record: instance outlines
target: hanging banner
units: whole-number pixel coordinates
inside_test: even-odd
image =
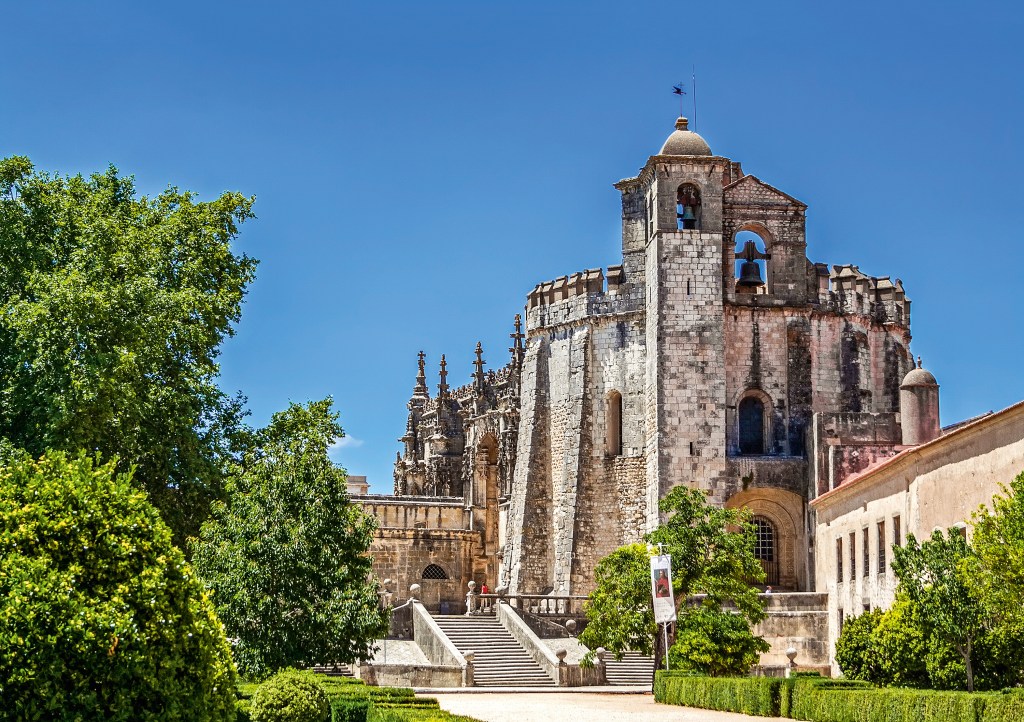
[[[651,557],[651,578],[654,613],[656,623],[660,624],[676,621],[676,612],[671,580],[671,558],[667,555]]]

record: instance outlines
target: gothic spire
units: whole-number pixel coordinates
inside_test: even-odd
[[[486,362],[482,358],[482,344],[478,341],[475,350],[475,359],[473,363],[475,370],[473,376],[476,389],[478,395],[482,395],[484,390],[484,376],[483,367]]]
[[[425,353],[421,350],[418,354],[418,370],[416,378],[416,383],[414,389],[414,396],[429,396],[429,392],[426,384],[425,367]]]
[[[523,340],[525,337],[522,331],[522,323],[521,314],[516,314],[514,322],[515,332],[509,335],[513,340],[513,346],[508,349],[512,356],[512,365],[517,371],[521,369],[524,353]]]
[[[438,392],[439,398],[447,396],[448,391],[446,362],[446,358],[444,354],[442,354],[440,364],[440,382],[438,388],[439,394]]]

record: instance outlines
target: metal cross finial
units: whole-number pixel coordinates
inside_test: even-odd
[[[425,370],[425,353],[421,350],[418,354],[418,369],[414,391],[417,394],[426,394],[427,392]]]

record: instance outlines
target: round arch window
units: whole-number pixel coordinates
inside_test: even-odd
[[[444,580],[448,579],[448,576],[444,569],[438,565],[434,564],[429,564],[423,571],[421,577],[426,580]]]

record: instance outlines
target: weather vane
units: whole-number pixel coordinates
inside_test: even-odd
[[[679,96],[680,108],[680,117],[684,116],[683,115],[683,96],[687,95],[684,84],[681,82],[673,86],[673,93]]]
[[[696,128],[697,120],[696,87],[695,67],[694,65],[692,72],[691,96],[693,104],[693,124]],[[686,87],[684,83],[680,82],[673,86],[673,94],[679,96],[680,108],[680,117],[683,117],[683,104],[684,100],[683,96],[687,95]]]

